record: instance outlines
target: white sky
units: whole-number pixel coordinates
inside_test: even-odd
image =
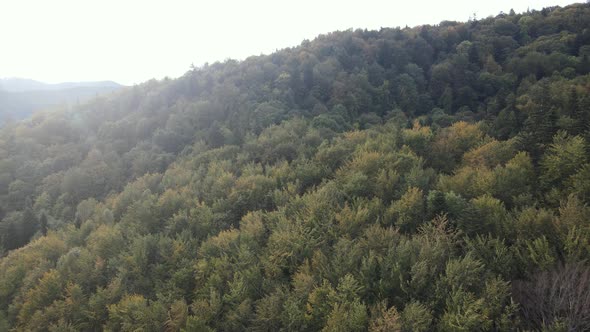
[[[489,1],[359,0],[355,1],[339,0],[300,0],[296,1],[244,0],[239,1],[221,0],[214,1],[164,0],[160,1],[138,0],[0,0],[0,77],[24,77],[52,83],[67,81],[112,80],[125,84],[139,83],[151,78],[178,77],[187,71],[193,62],[196,66],[229,58],[243,59],[251,55],[267,54],[282,48],[299,45],[303,39],[312,39],[319,34],[351,28],[378,29],[382,27],[409,26],[438,23],[443,20],[467,21],[474,12],[480,18],[508,11],[512,8],[517,12],[554,5],[563,6],[577,1],[557,0],[495,0]]]

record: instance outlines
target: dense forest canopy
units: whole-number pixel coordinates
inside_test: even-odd
[[[0,129],[0,330],[31,331],[302,331],[489,331],[522,330],[575,331],[590,330],[590,61],[590,4],[579,4],[518,14],[511,13],[462,23],[445,21],[434,26],[334,32],[272,54],[196,67],[178,79],[147,82],[71,109],[36,115]]]

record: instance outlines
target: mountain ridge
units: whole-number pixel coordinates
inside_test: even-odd
[[[74,82],[68,82],[52,84],[44,83],[30,79],[16,78],[4,78],[0,80],[0,125],[4,122],[8,121],[21,120],[30,116],[35,112],[65,105],[71,105],[86,101],[97,96],[110,93],[123,88],[124,86],[112,81]]]
[[[30,79],[15,77],[11,77],[7,78],[0,78],[0,91],[13,92],[39,91],[50,90],[60,90],[72,88],[83,87],[122,87],[124,86],[113,81],[106,80],[104,81],[88,81],[70,82],[50,83],[46,83]]]

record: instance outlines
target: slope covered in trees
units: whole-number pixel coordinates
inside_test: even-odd
[[[336,32],[273,54],[195,68],[179,79],[148,82],[70,110],[35,115],[32,119],[0,130],[0,237],[4,253],[0,261],[0,330],[37,331],[133,331],[244,331],[361,331],[586,330],[590,328],[590,207],[589,119],[590,115],[590,4],[581,4],[467,22],[442,22],[437,26]]]

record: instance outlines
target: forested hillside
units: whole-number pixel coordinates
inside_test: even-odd
[[[442,22],[435,26],[334,32],[272,54],[199,67],[174,80],[150,81],[71,109],[36,114],[29,120],[0,129],[0,331],[423,331],[590,330],[590,37],[590,4],[579,4],[465,22]]]

